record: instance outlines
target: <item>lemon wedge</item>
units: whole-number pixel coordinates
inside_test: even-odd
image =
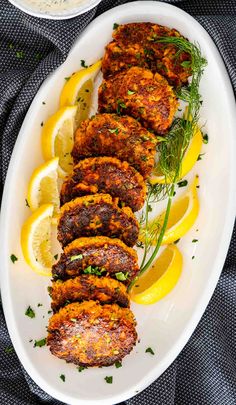
[[[198,126],[196,129],[183,158],[180,173],[179,180],[181,179],[192,169],[196,162],[198,158],[201,151],[203,141],[202,134]],[[161,173],[160,166],[159,168],[157,164],[156,170],[155,168],[149,180],[150,184],[155,184],[157,183],[162,184],[167,183],[167,184],[171,183],[172,179],[168,178],[167,178]]]
[[[54,208],[54,212],[53,213],[54,217],[58,215],[60,202],[59,200],[58,179],[58,175],[57,171],[59,158],[56,157],[44,163],[34,170],[29,183],[27,197],[28,202],[30,207],[33,212],[40,206],[44,204],[53,204]]]
[[[101,60],[96,62],[96,63],[85,69],[81,69],[81,70],[73,74],[65,84],[61,92],[60,99],[60,107],[77,105],[76,122],[76,127],[78,127],[82,121],[88,118],[89,113],[91,105],[92,96],[93,90],[94,80],[101,68]]]
[[[135,303],[146,305],[153,304],[161,299],[167,295],[174,288],[178,281],[180,277],[182,270],[183,264],[183,260],[182,255],[178,249],[175,245],[168,245],[163,251],[148,271],[141,276],[133,287],[131,291],[131,298]]]
[[[197,191],[198,181],[198,177],[196,176],[191,184],[188,189],[186,193],[173,203],[171,207],[168,221],[166,230],[164,236],[162,240],[162,245],[168,244],[172,243],[185,235],[190,229],[193,225],[197,218],[199,211],[199,201]],[[156,218],[150,221],[148,225],[148,232],[150,235],[156,233],[158,234],[158,229],[161,229],[164,219],[165,215],[165,211]],[[145,241],[145,230],[141,229],[140,233],[139,240],[143,242]],[[156,238],[151,240],[151,236],[147,238],[154,246],[156,243]],[[157,232],[154,232],[156,228]]]
[[[21,234],[21,244],[22,250],[25,260],[30,267],[37,273],[41,275],[47,276],[51,276],[51,268],[53,261],[51,250],[51,220],[53,213],[54,208],[52,204],[44,204],[33,213],[25,222],[22,227]]]
[[[75,118],[77,109],[76,105],[71,107],[64,107],[59,110],[48,119],[45,124],[43,128],[42,135],[42,148],[44,159],[47,160],[57,157],[59,158],[58,173],[60,177],[64,177],[72,171],[73,166],[73,162],[71,154],[74,142]]]

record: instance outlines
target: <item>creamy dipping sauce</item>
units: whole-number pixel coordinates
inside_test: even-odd
[[[45,13],[63,12],[65,11],[72,10],[77,7],[82,5],[87,1],[85,0],[22,0],[22,4],[29,7],[34,10],[37,11]]]

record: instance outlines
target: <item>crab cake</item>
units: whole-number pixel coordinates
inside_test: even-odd
[[[114,239],[103,236],[96,236],[98,237],[82,238],[76,239],[64,248],[64,252],[57,263],[53,265],[52,270],[53,279],[63,279],[63,280],[80,275],[87,268],[94,268],[106,270],[102,275],[107,275],[116,279],[121,274],[125,274],[124,280],[121,281],[126,284],[127,284],[133,280],[139,272],[138,259],[136,251],[126,245],[118,239]]]
[[[92,236],[103,235],[112,237],[116,237],[124,241],[128,246],[132,246],[137,242],[139,231],[139,224],[132,211],[129,207],[118,208],[118,199],[114,199],[108,194],[96,194],[91,196],[78,197],[70,202],[66,203],[61,209],[61,211],[58,226],[58,239],[62,246],[65,246],[73,240],[79,237],[86,236]]]
[[[98,303],[93,301],[87,301],[80,303],[72,303],[61,309],[49,319],[47,343],[52,354],[60,358],[77,365],[86,366],[109,366],[120,360],[125,356],[130,353],[136,343],[137,337],[137,333],[135,328],[136,324],[133,313],[127,308],[121,308],[116,304],[102,306]]]
[[[102,62],[102,70],[105,78],[122,70],[127,69],[132,66],[137,66],[150,69],[154,73],[159,73],[166,78],[171,85],[178,87],[187,83],[188,78],[191,74],[191,55],[183,51],[179,51],[179,48],[172,44],[168,43],[159,42],[157,37],[170,37],[183,38],[177,30],[168,28],[157,24],[149,23],[129,23],[131,24],[120,25],[113,33],[114,40],[107,45],[105,49],[105,53]]]
[[[73,172],[69,178],[63,183],[60,196],[61,203],[62,205],[76,197],[90,194],[101,193],[108,193],[113,197],[118,197],[121,202],[130,207],[133,211],[137,211],[141,209],[145,201],[146,193],[146,186],[142,176],[132,167],[126,162],[122,162],[116,158],[108,157],[99,157],[95,158],[88,158],[78,163],[74,168]]]
[[[87,274],[83,274],[73,279],[69,279],[65,281],[58,280],[53,282],[50,288],[50,295],[52,299],[51,306],[55,313],[59,308],[73,302],[79,302],[89,300],[93,300],[98,301],[102,304],[110,304],[115,303],[123,307],[129,307],[129,297],[125,285],[118,281],[107,277],[98,277],[97,275]]]
[[[157,141],[155,136],[146,129],[137,121],[131,117],[127,116],[121,116],[114,114],[97,114],[97,115],[83,122],[80,127],[76,132],[75,137],[75,143],[72,153],[75,163],[86,157],[97,156],[111,156],[119,158],[122,161],[126,161],[138,171],[145,179],[149,176],[154,166]]]
[[[139,119],[143,125],[158,134],[165,134],[172,123],[174,116],[178,106],[178,102],[173,90],[164,77],[157,73],[153,74],[150,70],[138,67],[131,67],[131,68],[116,74],[103,81],[99,88],[99,113],[105,113],[117,112],[130,115],[134,118]]]

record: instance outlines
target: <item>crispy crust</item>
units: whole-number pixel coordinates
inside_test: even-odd
[[[101,193],[108,193],[113,197],[118,197],[121,202],[130,207],[133,211],[137,211],[141,209],[144,203],[146,195],[146,186],[142,176],[132,167],[126,162],[122,162],[118,159],[113,157],[97,157],[95,158],[87,158],[77,164],[74,168],[72,175],[63,183],[60,196],[61,202],[62,205],[76,197],[90,194]]]
[[[191,60],[190,54],[183,52],[178,52],[178,48],[174,45],[161,43],[154,39],[158,37],[179,37],[183,38],[177,30],[168,28],[157,24],[149,23],[129,23],[131,24],[120,25],[113,33],[114,40],[106,46],[102,64],[102,70],[105,78],[118,72],[127,69],[132,66],[137,66],[150,69],[154,73],[158,72],[167,79],[170,84],[176,87],[186,84],[191,72],[190,68],[182,66],[182,63]]]
[[[164,77],[157,73],[154,75],[150,70],[137,67],[132,67],[129,69],[121,72],[103,81],[99,89],[99,113],[107,112],[109,113],[119,111],[122,113],[128,114],[137,119],[140,119],[142,125],[153,130],[158,134],[165,134],[172,122],[178,106],[178,102],[173,90]]]
[[[140,123],[131,117],[127,116],[121,116],[114,114],[98,114],[94,117],[82,122],[80,128],[76,131],[75,138],[75,143],[72,153],[75,163],[86,157],[97,156],[113,156],[118,158],[122,161],[126,161],[138,171],[145,179],[149,176],[154,166],[157,140],[155,136],[144,128]]]
[[[117,237],[124,241],[129,246],[133,246],[136,242],[138,238],[139,228],[139,224],[132,211],[129,207],[118,208],[118,199],[112,200],[112,197],[108,194],[95,194],[91,196],[78,197],[70,202],[67,203],[62,207],[58,225],[58,239],[62,246],[65,246],[73,240],[82,236],[92,236],[103,235],[113,237]]]
[[[102,306],[94,301],[85,301],[87,302],[69,304],[51,317],[49,321],[47,343],[53,355],[72,363],[83,366],[109,366],[120,360],[131,351],[136,342],[137,336],[135,328],[136,323],[132,312],[127,308],[121,308],[115,304]]]
[[[113,239],[102,236],[96,236],[98,237],[80,238],[75,240],[65,247],[64,252],[61,256],[59,261],[52,267],[52,272],[54,279],[59,278],[64,280],[70,277],[74,277],[83,273],[83,270],[90,266],[107,270],[104,274],[116,279],[116,273],[121,272],[128,275],[127,279],[122,282],[126,285],[133,280],[138,273],[139,270],[137,254],[135,250],[127,246],[120,239]],[[78,255],[82,255],[82,257],[77,257]]]
[[[69,303],[90,300],[98,301],[102,304],[111,304],[116,303],[122,307],[129,307],[129,297],[125,285],[118,281],[107,277],[98,277],[94,275],[83,274],[73,279],[69,279],[65,281],[58,280],[53,282],[50,293],[52,300],[51,306],[54,312],[58,311],[62,307]]]

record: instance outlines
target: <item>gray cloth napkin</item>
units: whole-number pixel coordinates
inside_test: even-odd
[[[142,393],[127,401],[127,405],[236,405],[236,399],[236,236],[235,231],[219,283],[205,313],[190,340],[176,360],[161,377]],[[3,185],[14,144],[23,120],[32,100],[44,79],[58,66],[64,61],[74,41],[93,18],[110,8],[126,1],[104,0],[99,6],[83,15],[70,20],[60,21],[52,21],[35,18],[27,15],[17,9],[5,0],[0,0],[0,122],[1,144],[0,148],[1,158],[1,183]],[[176,5],[193,15],[211,35],[223,58],[236,92],[236,0],[175,0],[166,2]],[[20,364],[15,352],[8,349],[12,347],[1,308],[0,313],[0,405],[18,405],[61,404],[40,389],[31,379]],[[222,143],[225,135],[222,134]]]

